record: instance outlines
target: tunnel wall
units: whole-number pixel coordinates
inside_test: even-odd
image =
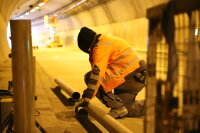
[[[140,45],[141,50],[146,49],[146,38],[148,23],[145,18],[146,14],[146,9],[160,4],[170,0],[125,0],[127,1],[121,0],[111,0],[111,1],[81,12],[73,15],[64,19],[59,20],[60,25],[57,29],[57,34],[60,35],[62,40],[64,41],[65,45],[70,45],[74,44],[74,40],[76,37],[79,30],[82,26],[87,26],[95,30],[100,33],[106,33],[116,35],[124,38],[131,42],[132,44],[137,45],[136,48]],[[8,56],[7,56],[10,52],[7,39],[7,28],[8,22],[11,17],[16,9],[22,4],[30,0],[0,0],[0,62],[4,61]],[[38,40],[43,44],[47,40],[49,35],[49,31],[47,27],[46,28],[43,24],[41,25],[34,26],[32,30],[37,31],[36,35],[42,37]],[[33,38],[34,40],[34,35]]]
[[[0,62],[4,61],[6,59],[6,55],[9,51],[8,45],[7,42],[6,33],[6,29],[7,25],[4,19],[0,13]]]
[[[106,34],[110,34],[121,37],[127,40],[141,53],[144,58],[146,58],[146,49],[148,29],[148,21],[145,16],[146,16],[146,9],[166,2],[170,0],[125,0],[127,1],[121,0],[113,0],[94,7],[65,18],[58,20],[59,24],[56,28],[56,32],[64,42],[64,45],[76,45],[77,43],[76,39],[79,31],[81,27],[86,26],[91,28],[100,33]],[[39,41],[43,44],[47,42],[49,34],[48,28],[43,25],[38,25],[33,27],[34,34],[40,37]]]
[[[10,18],[14,12],[14,11],[17,7],[19,5],[29,0],[0,0],[0,62],[2,62],[8,58],[8,53],[9,55],[10,51],[7,38],[7,26]]]

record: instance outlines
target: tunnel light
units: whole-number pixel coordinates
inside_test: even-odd
[[[26,11],[25,15],[29,15],[31,13],[27,12]]]
[[[198,28],[196,28],[195,31],[195,36],[198,36]]]
[[[86,2],[86,0],[81,0],[81,1],[75,4],[77,6],[83,3],[84,2]]]
[[[23,18],[25,16],[23,15],[22,15],[18,18]]]
[[[77,36],[74,36],[74,41],[78,40],[77,39]]]
[[[77,36],[75,35],[73,39],[74,39],[74,43],[76,46],[77,42]]]
[[[35,4],[29,6],[29,10],[28,10],[23,13],[17,16],[17,17],[14,17],[14,19],[19,19],[24,17],[24,15],[29,15],[30,13],[33,13],[34,11],[39,10],[41,8],[41,6],[43,6],[48,0],[38,0],[38,2]],[[42,3],[39,3],[39,1]],[[39,4],[38,3],[39,3]]]
[[[66,12],[74,8],[87,1],[88,0],[82,0],[78,2],[70,7],[66,10],[64,11]]]
[[[37,6],[41,6],[40,7],[44,5],[46,3],[41,3]]]
[[[37,9],[34,8],[29,11],[32,13]]]
[[[41,8],[38,6],[34,8],[36,9],[36,10]]]

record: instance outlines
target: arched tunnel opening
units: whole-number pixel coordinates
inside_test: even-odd
[[[126,0],[72,0],[68,1],[58,0],[1,0],[0,3],[0,114],[0,132],[12,132],[14,127],[14,132],[26,133],[29,132],[53,132],[57,133],[72,132],[125,132],[148,133],[173,133],[177,132],[190,133],[196,133],[200,131],[200,116],[199,112],[200,102],[199,76],[200,70],[200,36],[199,31],[200,23],[200,4],[198,0]],[[106,71],[101,80],[95,77],[96,70],[93,65],[91,59],[98,59],[98,56],[94,58],[90,52],[90,54],[83,52],[78,44],[78,36],[82,27],[87,27],[99,34],[109,36],[115,36],[128,42],[137,54],[139,59],[137,69],[131,70],[124,73],[121,69],[128,69],[127,65],[129,62],[137,66],[131,58],[127,57],[129,50],[124,50],[121,44],[116,47],[112,46],[113,53],[108,56],[113,58],[107,62]],[[111,118],[109,105],[104,101],[114,100],[113,96],[107,94],[106,89],[120,81],[112,79],[122,77],[124,84],[131,75],[137,82],[145,84],[142,90],[131,96],[133,104],[130,108],[123,100],[123,96],[128,100],[130,95],[125,95],[125,92],[134,85],[125,86],[126,91],[116,90],[122,83],[113,88],[112,92],[120,97],[129,113],[125,115],[120,119]],[[95,83],[99,90],[87,105],[84,101],[84,95],[90,93]],[[117,60],[114,64],[114,53],[120,53],[125,55],[115,59],[123,60],[128,63],[117,68]],[[140,69],[140,60],[144,60],[146,64],[145,71]],[[105,84],[107,74],[112,78],[108,79],[115,82],[110,83],[107,88]],[[75,113],[75,109],[80,103],[84,104],[79,113]],[[107,47],[99,55],[107,54],[111,50]],[[84,81],[89,71],[91,71],[88,83]],[[89,49],[95,51],[99,46],[95,45]],[[143,115],[130,115],[131,111]],[[109,97],[99,100],[105,94]],[[143,80],[143,74],[145,74],[145,80]],[[139,112],[137,108],[143,108]]]

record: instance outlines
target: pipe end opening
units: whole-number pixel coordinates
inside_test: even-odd
[[[80,93],[76,92],[75,91],[72,95],[72,97],[75,101],[76,100],[80,99]]]

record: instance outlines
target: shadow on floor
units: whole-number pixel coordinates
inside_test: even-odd
[[[56,87],[51,89],[53,92],[65,106],[74,106],[75,104],[75,100],[71,98],[67,98],[63,93],[62,95],[61,88],[57,87]]]
[[[89,118],[88,116],[88,112],[86,110],[82,109],[81,108],[77,114],[76,113],[76,118],[80,123],[87,131],[89,133],[102,133],[102,131],[94,124],[92,122]]]
[[[75,116],[76,118],[82,126],[86,129],[88,133],[102,133],[102,131],[89,119],[87,111],[83,109],[80,109],[78,113]],[[53,88],[51,89],[53,92],[65,106],[75,106],[76,101],[75,100],[71,98],[67,98],[63,93],[62,95],[61,89],[58,87]],[[63,118],[61,119],[65,120]],[[63,117],[63,115],[61,116]]]

